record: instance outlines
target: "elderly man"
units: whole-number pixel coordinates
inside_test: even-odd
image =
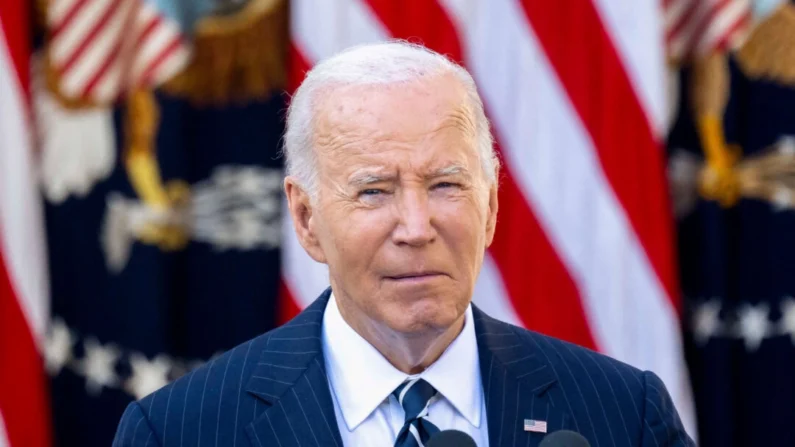
[[[594,446],[692,446],[662,381],[651,372],[643,372],[594,352],[494,320],[471,304],[474,285],[495,230],[497,214],[498,166],[487,121],[472,78],[465,70],[442,56],[410,44],[392,42],[352,48],[315,66],[291,100],[285,139],[288,174],[284,182],[290,213],[300,243],[312,258],[328,265],[330,288],[291,322],[244,344],[127,408],[118,428],[115,446],[424,446],[437,432],[454,429],[468,434],[480,446],[536,446],[548,432],[574,430]]]

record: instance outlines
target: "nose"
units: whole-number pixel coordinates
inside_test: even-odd
[[[432,223],[432,213],[427,192],[423,190],[403,190],[397,202],[398,224],[395,228],[393,234],[393,241],[399,245],[406,245],[414,247],[419,247],[431,243],[436,237],[436,230]]]

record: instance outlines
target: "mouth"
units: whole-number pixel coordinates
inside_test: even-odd
[[[423,271],[421,272],[410,272],[393,275],[385,276],[386,280],[405,282],[411,282],[428,280],[437,278],[442,277],[447,275],[441,272],[433,271]]]

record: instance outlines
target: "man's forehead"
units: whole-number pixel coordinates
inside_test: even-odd
[[[460,118],[469,114],[467,96],[463,87],[456,81],[439,76],[435,78],[423,79],[400,84],[330,86],[319,93],[316,109],[318,119],[323,125],[355,131],[361,128],[373,127],[385,130],[393,127],[398,130],[437,126],[452,117]]]

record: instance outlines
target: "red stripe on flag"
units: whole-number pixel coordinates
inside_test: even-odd
[[[398,2],[391,0],[366,0],[365,2],[394,37],[413,41],[419,38],[421,44],[449,57],[459,63],[463,64],[463,60],[460,40],[455,28],[446,12],[436,1],[422,0],[405,0]]]
[[[311,66],[292,40],[289,42],[288,65],[287,92],[291,95],[293,94],[305,77]]]
[[[0,408],[10,446],[45,447],[51,446],[48,400],[46,381],[42,363],[31,331],[13,289],[3,256],[0,251],[0,366],[0,404]]]
[[[58,36],[74,18],[80,10],[87,2],[87,0],[77,0],[65,15],[61,21],[53,26],[50,34],[50,38],[54,38]]]
[[[279,289],[278,303],[277,324],[281,325],[288,322],[300,313],[301,309],[288,287],[284,279],[282,278]]]
[[[20,0],[0,0],[0,27],[2,27],[6,42],[5,44],[11,57],[20,86],[24,92],[25,99],[28,100],[28,92],[30,75],[29,58],[31,51],[29,39],[29,17],[28,2]],[[2,39],[0,39],[0,51],[6,51],[2,48],[3,44]]]
[[[148,37],[163,21],[162,16],[158,15],[152,17],[145,27],[140,33],[135,44],[136,49],[140,48]]]
[[[111,19],[120,6],[123,0],[114,0],[105,10],[100,18],[94,23],[93,27],[89,30],[88,34],[84,36],[78,47],[72,52],[65,62],[59,68],[59,73],[63,75],[69,72],[69,71],[79,59],[91,43],[96,43],[96,36],[102,31],[105,26]]]
[[[576,286],[552,247],[507,167],[504,172],[499,194],[500,209],[495,240],[490,250],[500,272],[512,304],[526,327],[577,343],[592,348],[596,348]],[[367,3],[394,37],[403,39],[418,38],[427,46],[435,51],[448,55],[453,60],[463,62],[462,46],[454,25],[447,14],[437,3],[423,0],[411,0],[398,5],[387,0],[367,0]],[[429,19],[416,21],[416,17],[429,17]]]
[[[623,208],[656,273],[675,309],[679,309],[674,260],[673,224],[664,169],[664,153],[660,143],[656,139],[619,56],[591,1],[558,0],[553,2],[521,0],[525,14],[574,107],[593,141],[605,175]]]

